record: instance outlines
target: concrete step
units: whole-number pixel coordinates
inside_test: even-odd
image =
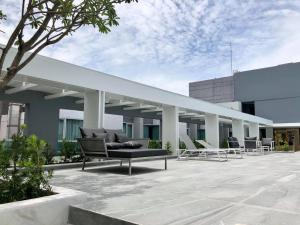
[[[138,225],[138,224],[130,222],[104,215],[85,209],[75,206],[70,206],[69,214],[69,218],[68,219],[70,224],[75,225]]]

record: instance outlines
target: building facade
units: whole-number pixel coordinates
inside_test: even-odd
[[[14,130],[23,122],[27,124],[26,135],[36,134],[40,138],[46,140],[54,149],[61,139],[72,139],[79,135],[78,126],[89,128],[103,128],[107,129],[118,128],[123,129],[126,134],[135,138],[149,137],[153,139],[161,138],[162,146],[169,144],[174,155],[178,149],[181,130],[186,132],[187,128],[186,124],[191,124],[188,128],[195,137],[197,126],[205,128],[205,139],[214,146],[219,146],[219,121],[226,120],[232,122],[234,135],[240,135],[241,141],[244,136],[242,124],[246,124],[250,127],[251,135],[257,135],[259,131],[259,125],[272,125],[273,121],[263,118],[247,114],[205,101],[189,97],[118,77],[43,56],[37,55],[28,66],[24,67],[9,83],[5,89],[0,91],[1,114],[1,122],[4,128],[9,128],[10,132],[3,132],[5,137],[9,139]],[[61,110],[81,111],[81,116],[68,117],[61,114]],[[16,53],[16,49],[12,48],[8,53],[8,57],[4,64],[4,70]],[[119,127],[111,127],[116,123]],[[10,106],[10,111],[5,105]],[[14,115],[19,111],[19,116]]]
[[[261,137],[274,137],[277,145],[284,143],[289,145],[289,147],[296,150],[300,149],[299,135],[300,127],[300,90],[299,86],[300,82],[300,63],[290,63],[272,67],[240,72],[236,72],[233,76],[189,83],[189,93],[190,97],[207,100],[208,101],[225,105],[235,103],[236,109],[246,113],[266,118],[274,121],[273,128],[261,128]]]

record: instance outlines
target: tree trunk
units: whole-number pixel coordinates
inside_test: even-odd
[[[15,70],[12,70],[10,71],[4,76],[0,78],[0,90],[4,90],[4,89],[6,86],[16,74],[17,73],[13,71]]]
[[[19,70],[19,68],[18,67],[21,61],[23,56],[24,56],[24,51],[20,50],[21,49],[20,47],[14,59],[9,68],[7,68],[7,73],[3,76],[0,77],[0,90],[4,90],[5,86],[10,82],[17,73]]]

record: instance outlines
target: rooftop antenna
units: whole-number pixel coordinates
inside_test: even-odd
[[[231,75],[233,75],[233,60],[232,57],[233,59],[232,54],[233,56],[232,51],[232,44],[231,40],[229,44],[230,48],[230,61],[231,71]]]

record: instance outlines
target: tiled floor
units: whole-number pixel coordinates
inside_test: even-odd
[[[198,161],[194,160],[186,161],[169,160],[168,170],[164,172],[164,160],[133,163],[133,176],[128,176],[126,164],[123,168],[116,166],[88,168],[83,172],[78,169],[56,171],[52,181],[53,185],[76,189],[89,193],[90,197],[89,202],[83,203],[81,207],[110,216],[145,225],[188,224],[223,225],[300,225],[300,153],[275,153],[270,155],[258,156],[248,156],[243,159],[232,159],[227,162]]]

